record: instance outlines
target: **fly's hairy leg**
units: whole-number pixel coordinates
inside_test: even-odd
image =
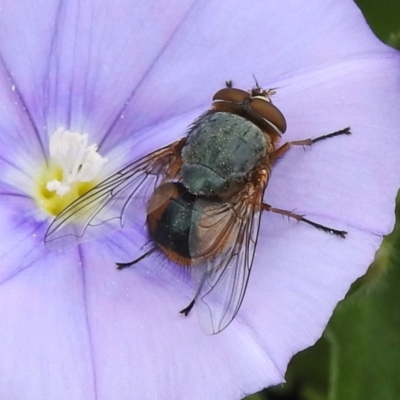
[[[145,253],[139,257],[130,262],[126,263],[121,263],[117,262],[116,265],[118,270],[123,270],[121,269],[127,268],[137,263],[143,259],[150,255],[156,251],[156,249],[157,248],[153,247]]]
[[[272,160],[274,161],[283,155],[293,146],[311,146],[316,143],[320,141],[332,138],[338,136],[343,135],[347,135],[351,134],[350,127],[348,127],[343,129],[324,135],[311,139],[311,138],[303,140],[287,142],[275,151],[272,155]],[[347,232],[331,228],[307,219],[303,215],[297,214],[291,211],[275,208],[267,204],[262,203],[262,210],[272,212],[295,219],[300,222],[304,222],[318,229],[345,239]]]
[[[300,222],[304,222],[318,229],[323,231],[340,237],[345,239],[347,232],[345,231],[337,230],[330,227],[325,226],[305,218],[303,215],[297,214],[293,212],[281,209],[275,208],[267,204],[263,203],[262,206],[262,210],[272,212],[295,219]]]
[[[348,127],[341,130],[337,131],[311,139],[311,138],[303,140],[295,141],[288,142],[284,144],[279,148],[272,154],[272,159],[275,160],[283,155],[293,146],[311,146],[317,142],[331,138],[342,135],[347,135],[351,134],[350,127]]]

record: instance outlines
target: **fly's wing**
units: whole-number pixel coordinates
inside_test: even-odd
[[[208,334],[215,334],[223,330],[232,322],[239,310],[245,294],[253,262],[261,216],[261,208],[263,188],[252,188],[249,193],[237,195],[228,203],[211,202],[205,199],[197,199],[194,206],[193,218],[189,241],[189,249],[194,262],[191,272],[198,283],[198,290],[195,297],[195,306],[198,320],[204,332]]]
[[[181,140],[152,153],[134,162],[120,170],[103,181],[65,208],[53,221],[46,232],[45,241],[47,246],[51,248],[58,248],[94,239],[104,235],[114,230],[121,229],[128,218],[128,206],[135,200],[135,210],[129,207],[129,223],[134,223],[137,219],[146,217],[146,203],[157,185],[163,181],[175,178],[179,170],[181,162],[180,151],[185,139]]]

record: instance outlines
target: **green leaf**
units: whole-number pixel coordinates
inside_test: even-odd
[[[383,248],[383,258],[378,259],[372,271],[372,282],[367,282],[337,308],[325,334],[331,344],[331,387],[329,400],[394,400],[400,398],[400,254],[399,235],[396,234],[392,243]],[[375,278],[380,275],[380,279]]]
[[[390,35],[387,43],[391,46],[395,48],[400,50],[400,30],[398,31],[390,34]]]
[[[374,0],[356,0],[357,5],[360,7],[371,28],[382,41],[387,42],[391,33],[398,31],[400,26],[400,1],[396,0],[382,0],[378,1]]]

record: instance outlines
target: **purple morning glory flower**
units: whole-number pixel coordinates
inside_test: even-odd
[[[286,367],[293,354],[313,344],[320,336],[337,302],[342,299],[353,281],[365,272],[383,238],[393,228],[395,195],[400,183],[400,117],[395,108],[400,102],[400,56],[374,38],[357,7],[348,0],[295,2],[185,2],[83,1],[15,0],[2,3],[0,11],[0,134],[0,213],[1,217],[0,264],[0,397],[10,399],[211,399],[233,399],[283,381]],[[54,217],[71,199],[135,159],[182,137],[191,121],[210,106],[212,96],[229,79],[244,90],[253,87],[253,73],[264,88],[278,88],[273,101],[285,115],[288,125],[284,141],[305,139],[351,126],[352,135],[320,142],[310,149],[292,148],[274,168],[264,199],[273,206],[306,214],[309,219],[349,232],[344,240],[268,212],[263,215],[255,262],[244,302],[233,323],[219,335],[207,336],[200,330],[194,312],[186,318],[178,313],[194,296],[190,284],[159,256],[149,257],[133,268],[116,272],[115,261],[131,261],[146,241],[145,230],[134,226],[93,241],[60,250],[50,250],[43,245],[45,231]],[[72,142],[69,148],[80,169],[56,146],[64,140]]]

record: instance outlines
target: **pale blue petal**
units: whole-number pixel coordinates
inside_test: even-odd
[[[358,9],[350,1],[266,3],[262,1],[238,2],[190,2],[77,1],[49,1],[31,2],[20,0],[2,4],[0,15],[1,54],[0,83],[0,166],[5,167],[0,189],[2,228],[0,235],[0,308],[1,330],[0,383],[4,395],[12,399],[113,399],[238,398],[269,385],[281,382],[290,356],[317,341],[336,303],[343,297],[352,281],[365,272],[384,234],[389,233],[394,221],[394,195],[400,183],[398,117],[393,105],[400,103],[399,57],[373,37]],[[254,270],[243,306],[235,321],[221,334],[211,337],[203,334],[193,313],[186,319],[177,312],[189,303],[193,292],[184,274],[158,257],[148,258],[135,268],[116,272],[114,262],[134,259],[147,239],[143,232],[126,229],[100,241],[59,252],[48,252],[41,243],[48,222],[30,198],[33,189],[29,184],[46,158],[48,135],[59,126],[89,132],[111,159],[108,173],[159,146],[184,135],[186,126],[210,105],[211,96],[229,78],[245,89],[253,85],[253,72],[262,86],[279,87],[274,102],[284,111],[289,127],[284,140],[313,137],[351,125],[353,135],[319,143],[309,151],[291,149],[275,167],[264,199],[275,206],[306,213],[308,217],[349,232],[347,240],[324,234],[306,225],[283,220],[279,215],[264,214]]]

